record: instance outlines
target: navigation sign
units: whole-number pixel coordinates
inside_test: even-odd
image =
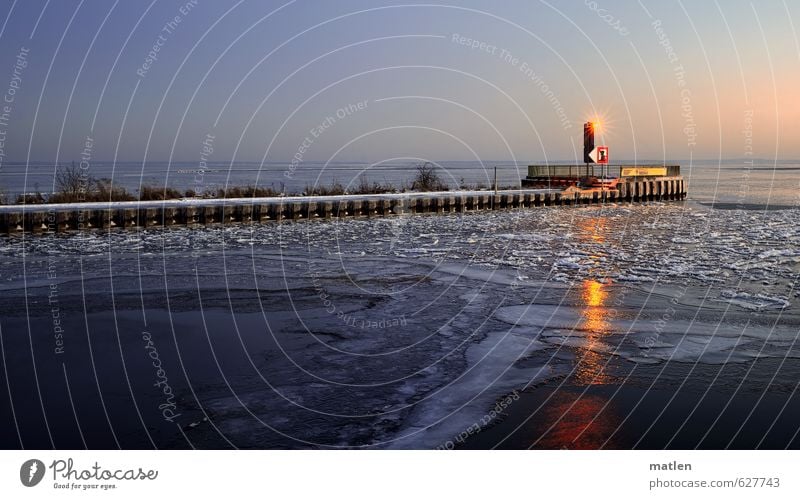
[[[609,156],[608,150],[608,146],[598,146],[590,151],[587,156],[588,160],[587,163],[608,164]]]
[[[597,150],[597,164],[608,164],[609,158],[608,150],[608,146],[599,146],[595,149]]]

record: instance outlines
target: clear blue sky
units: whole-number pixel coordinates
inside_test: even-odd
[[[800,53],[795,28],[800,29],[800,6],[797,2],[691,1],[470,1],[411,5],[389,0],[197,1],[4,0],[0,7],[0,94],[16,86],[0,131],[6,161],[78,161],[89,137],[92,160],[198,161],[207,135],[214,135],[211,161],[287,161],[300,152],[304,160],[376,161],[405,155],[440,160],[571,159],[580,141],[582,121],[599,116],[604,124],[603,142],[610,146],[612,159],[800,157],[795,124],[800,116]],[[155,62],[138,73],[156,42],[161,42]],[[174,29],[164,27],[177,16],[181,18]],[[25,68],[16,61],[25,48]]]

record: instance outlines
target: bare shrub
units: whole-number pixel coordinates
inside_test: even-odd
[[[281,194],[272,187],[261,187],[250,185],[248,186],[228,186],[225,188],[218,189],[216,197],[223,198],[243,198],[266,197],[276,197]]]
[[[128,192],[125,188],[118,185],[114,185],[112,180],[108,179],[100,179],[94,182],[93,191],[90,197],[92,201],[112,202],[117,201],[131,201],[136,200],[135,196]]]
[[[47,202],[44,196],[41,192],[33,192],[31,193],[26,193],[18,195],[16,199],[16,204],[43,204]]]
[[[412,185],[412,189],[419,191],[430,191],[447,190],[447,186],[442,182],[435,170],[435,166],[429,162],[425,162],[425,163],[417,165],[417,172]]]
[[[139,193],[139,200],[143,201],[156,200],[179,199],[183,197],[183,194],[175,188],[164,186],[165,187],[149,186],[145,185],[140,188]]]
[[[92,195],[92,191],[95,181],[88,173],[78,167],[73,161],[69,167],[62,166],[57,169],[55,182],[56,186],[56,192],[50,196],[52,202],[77,202],[84,201]]]
[[[325,186],[319,185],[309,186],[307,185],[304,191],[304,195],[315,196],[342,195],[347,193],[346,189],[342,184],[335,180],[330,186]]]
[[[366,177],[362,176],[360,179],[359,185],[351,192],[354,194],[378,194],[395,192],[396,188],[388,183],[383,184],[376,182],[369,183]]]

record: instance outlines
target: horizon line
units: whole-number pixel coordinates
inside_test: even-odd
[[[785,158],[747,157],[698,157],[693,158],[660,159],[648,158],[641,158],[637,159],[625,158],[609,163],[613,165],[625,162],[647,162],[666,163],[681,162],[690,163],[700,161],[706,162],[711,161],[739,161],[743,163],[760,162],[800,162],[800,158],[789,157]],[[435,164],[446,163],[498,163],[505,162],[516,165],[555,162],[563,163],[570,162],[583,165],[583,162],[576,162],[572,159],[535,159],[523,161],[515,161],[511,159],[481,159],[475,160],[453,159],[439,159],[423,161],[408,161],[408,164],[416,164],[426,162]],[[123,164],[140,163],[197,164],[204,162],[196,159],[188,160],[165,160],[161,159],[137,160],[98,160],[92,159],[89,164]],[[80,164],[81,159],[74,160],[64,160],[57,162],[42,160],[18,161],[11,161],[7,160],[0,163],[0,176],[2,176],[2,165],[44,164],[51,165],[64,165],[72,163]],[[223,164],[227,163],[236,164],[292,164],[292,159],[286,160],[275,160],[265,161],[245,160],[229,161],[225,160],[215,161],[205,161],[206,164]],[[383,161],[345,160],[331,161],[323,160],[305,160],[300,164],[360,164],[365,165],[381,163]],[[395,164],[395,162],[383,164]]]

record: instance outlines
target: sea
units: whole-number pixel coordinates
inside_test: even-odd
[[[686,201],[561,207],[382,218],[0,237],[0,446],[15,449],[232,449],[363,448],[372,449],[771,449],[800,448],[800,289],[796,289],[800,260],[800,163],[762,160],[688,161],[679,161],[690,192]],[[245,164],[208,166],[200,175],[196,164],[92,164],[93,176],[110,178],[134,191],[140,184],[191,188],[251,184],[298,192],[315,183],[357,185],[361,179],[398,185],[412,181],[416,164],[334,165]],[[439,176],[452,186],[492,184],[496,166],[499,185],[518,185],[526,166],[499,162],[435,162]],[[0,184],[8,194],[53,189],[53,165],[6,165],[0,173]]]
[[[93,162],[89,165],[78,162],[45,163],[41,162],[21,163],[5,162],[0,169],[0,193],[12,201],[20,194],[38,192],[47,194],[58,190],[58,172],[73,168],[93,179],[107,179],[135,195],[144,186],[160,188],[170,187],[182,193],[191,190],[197,194],[214,193],[219,189],[232,186],[256,186],[290,194],[308,193],[311,189],[339,184],[350,191],[357,189],[362,182],[393,186],[400,190],[411,188],[418,168],[425,163],[417,162],[339,163],[307,162],[296,164],[285,162],[246,163],[190,162]],[[743,205],[793,206],[797,201],[797,188],[800,181],[800,162],[784,160],[747,159],[731,160],[684,160],[666,161],[621,161],[618,165],[641,165],[678,164],[691,190],[691,199],[705,203],[725,203]],[[496,179],[499,187],[518,187],[527,174],[528,162],[494,161],[433,161],[429,163],[447,189],[472,188],[492,188]],[[565,161],[539,162],[534,164],[570,164]]]

